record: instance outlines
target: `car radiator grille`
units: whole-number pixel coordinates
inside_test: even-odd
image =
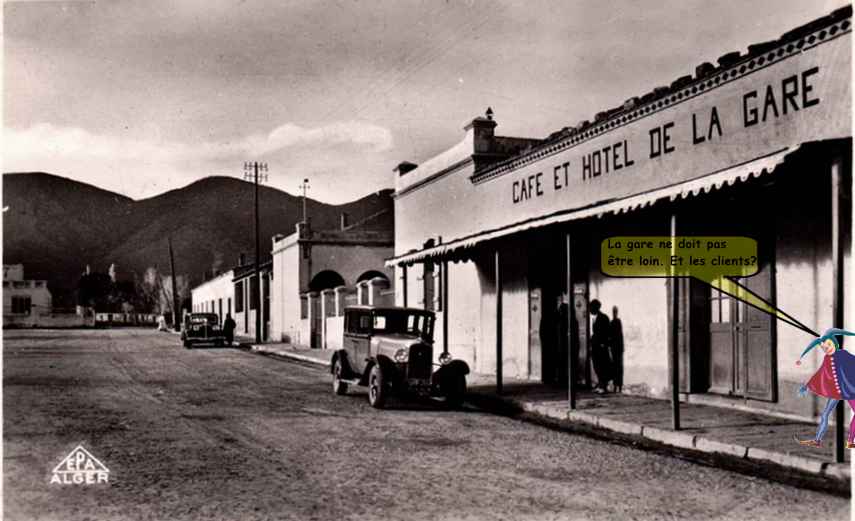
[[[423,344],[419,344],[411,347],[409,352],[408,367],[408,377],[413,378],[426,379],[430,378],[432,371],[432,348]]]

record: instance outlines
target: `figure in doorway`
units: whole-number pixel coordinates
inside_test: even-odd
[[[234,336],[234,331],[236,327],[236,323],[228,312],[223,323],[223,331],[225,338],[226,343],[229,347],[233,344]]]
[[[827,330],[823,335],[810,343],[802,353],[796,365],[801,365],[801,359],[816,346],[820,346],[826,354],[820,367],[817,371],[799,390],[799,396],[805,396],[809,391],[819,396],[829,398],[821,414],[820,421],[815,438],[805,440],[795,439],[798,443],[812,447],[821,447],[823,437],[827,429],[830,414],[840,400],[846,400],[855,411],[855,356],[840,348],[835,336],[855,336],[855,333],[841,329],[832,328]],[[847,449],[855,448],[855,416],[853,416],[846,445]]]
[[[595,391],[598,394],[603,394],[607,392],[608,388],[608,383],[612,378],[612,363],[609,351],[611,328],[609,319],[601,310],[602,305],[599,300],[595,299],[589,303],[589,310],[592,317],[591,332],[591,353],[595,374],[596,372],[598,382]]]
[[[614,391],[619,393],[622,392],[624,364],[623,363],[624,343],[622,327],[622,323],[618,315],[618,306],[612,307],[613,317],[611,321],[610,349],[613,371],[613,381]]]

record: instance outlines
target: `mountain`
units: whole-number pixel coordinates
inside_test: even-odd
[[[191,287],[202,281],[206,272],[227,269],[236,264],[239,253],[245,253],[248,260],[254,259],[254,187],[251,183],[228,177],[209,177],[154,197],[137,201],[93,186],[46,173],[8,173],[3,175],[3,205],[9,208],[3,215],[3,264],[23,263],[27,278],[48,279],[57,307],[73,307],[73,289],[87,264],[95,271],[106,272],[110,264],[116,264],[118,273],[125,278],[142,275],[148,267],[157,267],[161,273],[169,273],[168,238],[172,239],[176,272],[190,277]],[[259,189],[259,207],[262,259],[269,256],[272,235],[293,233],[302,213],[302,198],[262,185]],[[385,190],[342,205],[330,205],[307,198],[307,212],[313,229],[338,229],[342,212],[352,224],[383,211],[392,212],[391,190]]]

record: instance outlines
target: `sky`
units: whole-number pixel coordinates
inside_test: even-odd
[[[3,172],[42,171],[82,181],[140,200],[214,174],[242,178],[244,161],[266,161],[270,185],[294,194],[308,177],[310,198],[340,204],[394,185],[394,167],[402,161],[421,163],[463,139],[463,125],[492,106],[500,135],[541,138],[693,72],[696,65],[757,42],[776,39],[783,33],[849,3],[837,0],[628,1],[382,0],[252,1],[178,0],[173,1],[28,1],[3,2]]]

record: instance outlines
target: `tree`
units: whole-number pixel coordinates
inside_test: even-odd
[[[77,288],[78,304],[82,306],[94,308],[97,311],[105,311],[109,310],[111,302],[111,297],[113,293],[113,283],[109,275],[102,273],[86,273],[79,279]]]

